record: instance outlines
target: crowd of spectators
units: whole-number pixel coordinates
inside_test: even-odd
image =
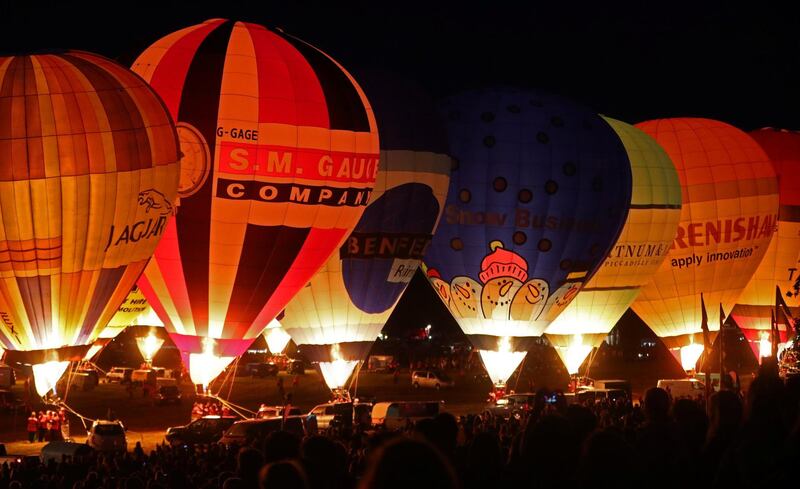
[[[619,401],[587,405],[545,402],[544,393],[531,409],[505,419],[485,413],[458,418],[446,413],[418,422],[401,432],[343,428],[301,439],[287,432],[277,431],[244,447],[214,444],[190,447],[160,446],[147,454],[138,446],[124,455],[96,455],[87,460],[43,463],[32,460],[0,466],[0,489],[151,489],[172,488],[229,489],[462,488],[567,488],[626,487],[663,488],[695,487],[714,488],[797,487],[794,462],[800,459],[800,377],[782,381],[773,371],[762,372],[753,382],[744,398],[733,391],[719,391],[710,398],[708,415],[705,402],[694,399],[671,399],[666,391],[654,387],[646,392],[641,406]]]

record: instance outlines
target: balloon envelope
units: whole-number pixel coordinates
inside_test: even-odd
[[[777,221],[777,232],[767,248],[766,254],[739,298],[731,316],[746,336],[757,355],[764,331],[769,332],[776,300],[776,285],[780,289],[782,296],[789,307],[793,316],[800,315],[800,298],[794,290],[800,276],[798,272],[800,261],[800,132],[766,128],[748,133],[764,150],[774,165],[778,176],[779,186],[779,209]],[[781,325],[781,342],[787,341],[787,330]]]
[[[446,197],[451,160],[446,153],[446,143],[441,122],[432,103],[419,88],[397,79],[383,79],[378,87],[374,76],[367,85],[379,125],[381,140],[380,167],[370,203],[352,233],[341,247],[286,307],[282,325],[308,359],[318,362],[330,388],[342,387],[356,364],[364,359],[420,264],[440,217]]]
[[[172,216],[179,174],[177,139],[174,125],[160,100],[143,80],[115,62],[86,52],[68,51],[59,53],[0,58],[0,310],[0,345],[9,350],[7,360],[38,365],[40,392],[60,377],[68,360],[79,360],[114,314],[141,273]]]
[[[443,106],[451,153],[458,163],[452,174],[445,214],[425,260],[429,280],[478,351],[501,352],[508,362],[497,362],[498,355],[492,355],[490,375],[496,382],[503,381],[509,366],[500,364],[518,362],[522,357],[511,353],[526,351],[532,338],[538,337],[569,303],[602,262],[618,236],[626,217],[631,191],[630,164],[621,141],[607,123],[587,109],[560,98],[529,91],[502,89],[467,93],[453,97]]]
[[[182,154],[179,211],[139,284],[183,356],[193,378],[213,379],[227,364],[212,358],[232,359],[241,354],[349,234],[368,202],[378,163],[378,134],[370,106],[356,82],[338,63],[319,50],[291,36],[253,24],[215,19],[169,34],[144,51],[132,66],[159,93],[177,122]],[[201,364],[190,366],[192,355],[199,355]]]
[[[547,337],[565,363],[570,373],[575,373],[592,348],[599,346],[639,293],[640,288],[648,282],[667,256],[679,222],[681,203],[681,190],[676,169],[666,153],[653,138],[635,127],[620,121],[604,117],[621,139],[630,160],[633,188],[627,219],[619,237],[600,268],[574,299],[546,330]]]
[[[767,156],[751,136],[727,124],[714,120],[695,118],[676,118],[644,122],[636,125],[657,140],[675,164],[681,184],[683,199],[680,222],[671,250],[649,284],[644,287],[632,307],[651,329],[672,349],[704,342],[693,335],[701,332],[701,292],[707,307],[709,329],[713,332],[719,330],[719,303],[727,312],[731,309],[763,257],[774,234],[778,207],[778,187],[775,171]]]

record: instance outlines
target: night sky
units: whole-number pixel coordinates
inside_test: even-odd
[[[0,0],[0,52],[11,53],[59,48],[82,49],[102,54],[128,66],[145,47],[170,32],[217,16],[278,27],[321,48],[353,72],[362,69],[392,71],[419,82],[437,98],[462,89],[498,84],[540,88],[573,98],[603,114],[632,123],[658,117],[699,116],[720,119],[746,130],[767,126],[800,129],[800,15],[783,7],[784,2],[673,1],[669,2],[591,1],[508,2],[504,1],[443,2],[438,0],[385,2],[377,0],[359,2],[251,1],[222,0],[215,3],[121,0],[102,2]],[[412,283],[389,323],[392,329],[448,324],[448,314],[419,275]]]

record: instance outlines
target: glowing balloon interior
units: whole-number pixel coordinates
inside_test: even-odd
[[[578,374],[581,366],[593,349],[593,345],[584,343],[583,336],[579,334],[572,335],[571,343],[567,347],[559,346],[555,346],[555,350],[564,364],[569,374],[574,375]]]
[[[52,361],[44,363],[32,365],[33,375],[36,392],[43,398],[51,391],[54,395],[56,391],[56,386],[59,380],[70,365],[70,361]]]
[[[278,355],[282,354],[288,343],[291,339],[290,335],[283,329],[280,323],[277,319],[273,319],[264,331],[265,340],[269,350],[274,355]]]
[[[512,351],[510,342],[508,337],[500,337],[496,350],[489,350],[479,349],[478,351],[485,368],[494,385],[504,385],[525,357],[527,353],[523,351]]]
[[[211,338],[205,338],[203,342],[204,346],[202,353],[190,353],[189,363],[189,372],[192,382],[196,385],[202,385],[204,390],[207,390],[209,384],[225,370],[225,368],[237,357],[231,356],[223,356],[215,353],[215,341]]]
[[[145,362],[151,365],[155,355],[164,343],[164,339],[156,337],[152,332],[145,336],[136,338],[136,344]]]

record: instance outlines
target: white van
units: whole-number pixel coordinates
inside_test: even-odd
[[[372,411],[372,422],[373,426],[383,425],[387,429],[392,430],[403,429],[408,421],[415,422],[419,420],[432,418],[441,412],[442,401],[407,401],[405,402],[379,402],[374,405]]]
[[[419,371],[413,371],[411,377],[412,386],[415,388],[425,387],[434,388],[438,390],[441,388],[450,388],[455,385],[453,380],[441,372],[433,370],[423,370]]]
[[[677,399],[687,397],[695,398],[699,395],[705,395],[705,384],[697,379],[693,378],[688,379],[660,379],[656,386],[667,391],[673,399]]]

